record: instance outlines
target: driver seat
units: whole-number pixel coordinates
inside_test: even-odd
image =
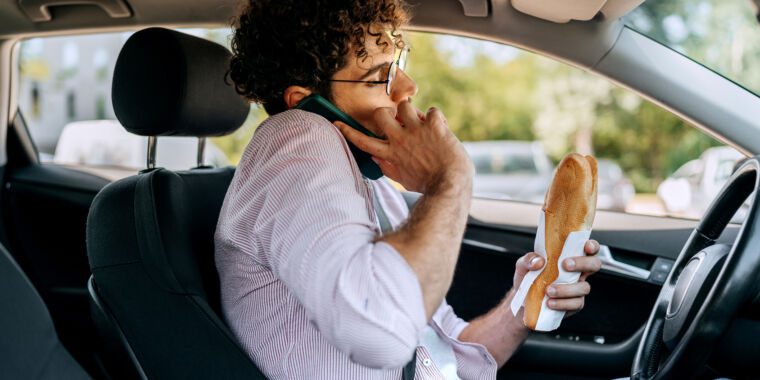
[[[133,34],[122,48],[115,67],[112,91],[115,112],[121,124],[131,133],[148,137],[148,168],[137,175],[117,181],[103,188],[93,201],[87,223],[87,248],[92,274],[89,284],[93,317],[102,340],[99,352],[109,375],[114,378],[195,379],[203,378],[248,379],[265,379],[240,346],[221,317],[219,302],[219,283],[214,261],[213,238],[220,209],[234,172],[232,167],[216,169],[202,166],[204,138],[232,133],[243,123],[249,112],[249,106],[224,79],[230,57],[229,50],[215,43],[164,28],[149,28]],[[154,166],[157,136],[199,136],[199,168],[175,172]]]

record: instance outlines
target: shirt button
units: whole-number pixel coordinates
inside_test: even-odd
[[[431,365],[432,361],[428,358],[427,358],[423,360],[423,365],[427,367]]]

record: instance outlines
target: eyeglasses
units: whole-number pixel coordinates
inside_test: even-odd
[[[410,47],[406,44],[400,51],[397,58],[388,66],[387,79],[378,81],[358,80],[352,80],[332,79],[328,81],[335,82],[359,83],[378,84],[386,84],[386,94],[390,96],[393,80],[395,79],[398,69],[405,70],[408,55],[410,51]]]

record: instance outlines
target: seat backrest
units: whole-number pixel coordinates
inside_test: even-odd
[[[157,167],[110,184],[101,190],[92,203],[87,226],[87,246],[92,276],[90,283],[93,315],[103,341],[103,360],[110,375],[117,378],[191,379],[198,378],[264,378],[224,324],[219,308],[219,283],[214,261],[214,233],[221,206],[234,172],[233,168],[201,168],[176,172]],[[175,135],[205,137],[232,132],[243,123],[249,107],[223,80],[230,54],[225,48],[211,42],[166,29],[150,28],[136,33],[128,40],[118,58],[114,75],[113,96],[115,113],[123,126],[132,133],[149,136]]]
[[[30,282],[6,250],[0,245],[0,311],[0,377],[10,379],[89,379],[88,375],[60,343],[50,315],[43,301]]]
[[[95,293],[102,315],[95,315],[99,328],[119,328],[119,332],[107,331],[111,343],[128,347],[104,348],[104,352],[110,352],[123,357],[106,359],[108,365],[124,371],[128,360],[137,360],[131,373],[143,373],[149,378],[254,378],[261,375],[241,348],[219,315],[219,285],[213,259],[213,236],[217,219],[227,188],[234,172],[232,168],[219,169],[202,169],[176,173],[161,168],[113,183],[102,190],[93,202],[88,221],[88,243]]]

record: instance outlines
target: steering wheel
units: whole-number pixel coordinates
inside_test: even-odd
[[[732,245],[714,244],[741,205],[760,185],[760,161],[755,157],[746,160],[729,179],[685,244],[661,290],[648,320],[632,366],[631,379],[637,380],[694,378],[703,370],[710,354],[741,309],[752,302],[760,289],[760,210],[757,196],[752,200],[746,217]]]

